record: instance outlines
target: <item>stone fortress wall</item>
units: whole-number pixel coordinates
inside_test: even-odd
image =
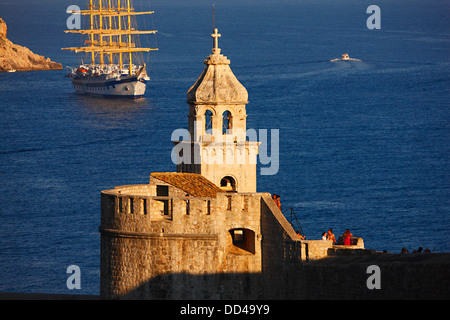
[[[260,280],[263,266],[269,269],[273,266],[277,271],[285,265],[280,259],[295,260],[298,264],[300,257],[300,243],[291,227],[286,233],[283,228],[272,226],[279,223],[277,219],[263,219],[260,214],[270,217],[271,207],[275,206],[268,193],[219,193],[214,197],[197,197],[187,196],[185,192],[165,182],[152,177],[149,185],[124,186],[102,192],[101,247],[101,296],[107,298],[131,297],[174,299],[180,298],[207,299],[213,298],[244,299],[250,297],[259,298],[264,296],[264,284]],[[263,245],[275,237],[282,238],[290,243],[290,253],[284,252],[278,246]],[[269,254],[262,256],[262,252],[270,248],[275,252],[274,259]],[[236,277],[240,279],[238,283],[228,279]],[[279,211],[283,223],[288,223]],[[263,240],[263,229],[268,240]],[[242,286],[249,289],[242,292]],[[200,176],[193,174],[180,174],[185,175]]]
[[[349,299],[411,299],[429,298],[444,299],[449,297],[450,279],[450,254],[411,254],[407,255],[383,254],[361,247],[361,239],[356,239],[360,244],[345,247],[321,240],[300,240],[288,222],[276,206],[268,193],[217,193],[216,197],[187,197],[185,192],[165,182],[152,177],[148,185],[123,186],[102,192],[101,249],[101,298],[106,299]],[[371,265],[378,265],[381,269],[381,290],[369,290],[366,283],[369,276],[366,269]]]

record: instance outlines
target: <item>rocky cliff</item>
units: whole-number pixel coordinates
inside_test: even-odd
[[[0,20],[0,72],[12,70],[22,71],[37,70],[51,70],[62,69],[62,65],[42,56],[36,54],[27,48],[13,43],[7,39],[7,25],[1,17]]]

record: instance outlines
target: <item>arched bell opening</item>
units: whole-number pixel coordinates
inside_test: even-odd
[[[220,182],[220,187],[223,191],[230,192],[236,192],[236,182],[234,178],[230,176],[226,176],[222,178]]]
[[[205,117],[205,134],[212,134],[212,130],[213,114],[211,110],[207,110],[204,115]]]
[[[222,116],[223,116],[223,126],[222,134],[226,134],[230,133],[228,131],[232,129],[232,115],[230,111],[225,111]]]

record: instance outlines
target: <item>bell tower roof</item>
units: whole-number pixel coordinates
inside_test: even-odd
[[[213,46],[212,53],[204,62],[206,66],[203,72],[194,85],[189,90],[187,94],[187,102],[190,104],[210,104],[214,105],[221,104],[244,104],[248,103],[248,93],[244,86],[240,83],[230,68],[230,60],[225,56],[221,54],[221,50],[218,45],[218,41],[221,36],[218,32],[218,28],[214,28],[214,33],[211,35],[213,39]]]

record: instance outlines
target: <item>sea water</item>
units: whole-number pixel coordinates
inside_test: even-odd
[[[321,233],[332,227],[337,236],[347,229],[364,240],[366,248],[398,253],[404,247],[411,251],[420,247],[449,253],[450,205],[450,132],[449,59],[450,39],[448,2],[442,1],[361,1],[229,0],[216,3],[216,26],[222,35],[218,45],[231,61],[231,69],[249,92],[247,128],[279,130],[279,171],[274,175],[260,175],[262,165],[258,165],[258,191],[279,194],[287,218],[291,220],[290,207],[295,211],[294,228],[301,228],[308,239],[321,239]],[[65,71],[0,73],[0,291],[99,294],[100,192],[118,185],[147,183],[151,172],[177,170],[170,157],[173,145],[170,140],[173,130],[187,127],[186,93],[200,75],[212,47],[212,0],[152,0],[153,24],[159,31],[157,38],[158,51],[149,55],[148,67],[151,79],[144,98],[136,101],[107,99],[76,95]],[[59,48],[81,44],[79,37],[64,34],[67,6],[78,1],[46,1],[45,5],[23,0],[0,2],[0,15],[8,23],[8,39],[65,65],[76,66],[81,57]],[[373,3],[381,8],[381,29],[368,30],[366,9]],[[81,271],[81,289],[70,291],[66,285],[69,265],[78,265]],[[344,53],[363,61],[330,62]]]

